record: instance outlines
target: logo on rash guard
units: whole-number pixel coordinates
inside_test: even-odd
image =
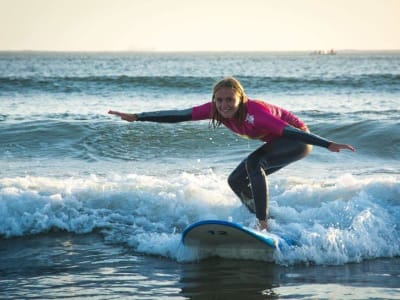
[[[247,114],[246,117],[245,121],[250,124],[254,125],[254,115]]]

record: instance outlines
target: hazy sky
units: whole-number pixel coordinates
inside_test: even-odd
[[[215,0],[0,0],[0,50],[115,51],[146,50],[168,51],[207,50],[255,51],[294,50],[357,49],[361,50],[400,49],[400,0]]]

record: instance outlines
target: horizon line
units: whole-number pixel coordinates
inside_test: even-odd
[[[44,49],[38,50],[24,49],[0,49],[0,53],[9,52],[21,52],[54,53],[314,53],[320,51],[328,51],[333,50],[335,54],[339,53],[354,52],[400,52],[400,48],[398,49],[341,49],[329,48],[331,49],[293,50],[164,50],[148,49],[126,50],[48,50]],[[328,53],[321,53],[324,54],[330,54]]]

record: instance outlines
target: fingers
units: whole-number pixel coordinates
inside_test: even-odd
[[[343,149],[346,149],[355,152],[355,148],[350,145],[345,144],[341,144],[331,143],[328,149],[333,152],[339,152]]]
[[[111,110],[107,113],[110,114],[115,115],[119,117],[124,120],[127,116],[127,114],[125,113],[120,112],[116,111],[113,111]]]
[[[108,113],[109,114],[120,116],[122,114],[120,112],[116,111],[109,110]]]
[[[339,145],[338,146],[338,151],[339,149],[338,153],[341,149],[346,149],[350,150],[354,152],[355,150],[355,148],[350,145],[345,144],[341,144]]]

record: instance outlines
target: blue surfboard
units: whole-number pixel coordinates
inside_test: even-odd
[[[269,261],[273,261],[273,253],[279,246],[279,237],[269,233],[263,233],[237,223],[219,220],[203,220],[190,225],[182,232],[182,242],[184,246],[196,249],[202,257],[214,256],[230,258],[253,259],[260,259]]]

